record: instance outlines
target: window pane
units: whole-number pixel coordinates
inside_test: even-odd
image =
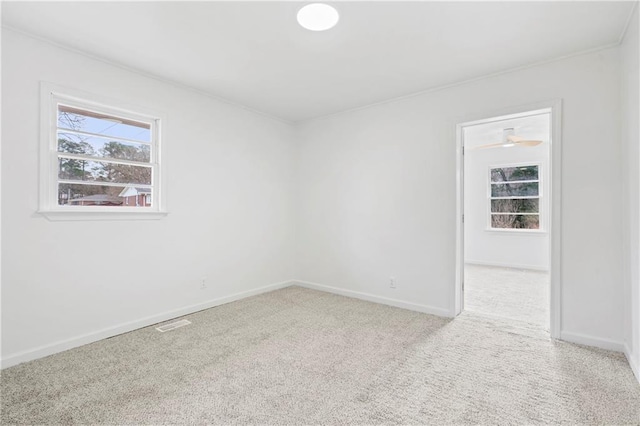
[[[150,142],[151,138],[151,133],[150,124],[99,113],[84,110],[77,108],[60,105],[58,107],[58,127],[110,136],[137,140],[145,142]]]
[[[106,139],[75,134],[58,132],[58,151],[60,152],[89,155],[99,157],[145,162],[150,162],[150,146],[148,145],[116,141],[110,141]]]
[[[102,162],[71,159],[60,157],[58,179],[92,181],[118,183],[151,185],[151,167],[135,166]]]
[[[526,182],[524,183],[501,183],[491,184],[491,197],[510,197],[533,196],[538,196],[538,182]]]
[[[513,215],[491,214],[491,228],[512,229],[539,229],[539,215]]]
[[[151,190],[146,188],[138,188],[131,186],[110,186],[67,184],[58,184],[58,205],[81,206],[107,206],[112,207],[116,206],[133,207],[151,207]]]
[[[539,199],[500,199],[498,200],[491,200],[491,212],[504,213],[539,213]]]
[[[532,166],[513,167],[497,168],[491,169],[491,181],[494,182],[521,181],[538,180],[538,165],[530,165]]]

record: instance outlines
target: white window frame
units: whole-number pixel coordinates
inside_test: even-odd
[[[543,177],[542,162],[534,162],[511,163],[496,165],[489,165],[487,173],[488,178],[487,193],[487,231],[496,232],[534,233],[545,233],[543,196]],[[495,199],[508,199],[506,198],[523,199],[538,199],[538,212],[539,224],[539,229],[515,228],[496,228],[492,227],[492,218],[491,201]],[[525,167],[528,166],[537,166],[538,170],[538,179],[525,181],[510,181],[509,183],[538,182],[538,196],[503,197],[492,197],[492,193],[491,189],[494,182],[492,182],[492,170],[498,168],[508,168]],[[529,214],[534,216],[534,213]]]
[[[41,120],[39,213],[51,220],[98,220],[159,219],[166,216],[166,188],[162,147],[161,127],[164,120],[162,114],[147,109],[129,105],[123,102],[69,88],[63,87],[46,82],[41,82]],[[151,131],[151,157],[149,165],[152,169],[152,206],[143,208],[133,206],[74,206],[58,204],[58,174],[57,117],[59,104],[129,119],[149,124]],[[98,157],[94,161],[101,161]]]

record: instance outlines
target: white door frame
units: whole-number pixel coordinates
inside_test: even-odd
[[[562,103],[560,99],[544,102],[530,104],[484,114],[464,120],[456,125],[457,172],[456,179],[457,184],[456,225],[456,276],[452,312],[455,317],[462,312],[464,305],[463,283],[464,279],[464,226],[463,222],[464,206],[464,148],[463,131],[464,127],[508,119],[528,116],[532,113],[547,110],[551,113],[550,134],[550,192],[551,207],[548,231],[550,236],[549,240],[550,272],[550,336],[555,339],[560,339],[561,323],[561,301],[562,293],[561,276],[561,167],[562,163],[561,158],[561,111]]]

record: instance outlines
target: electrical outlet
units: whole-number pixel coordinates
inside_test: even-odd
[[[202,278],[201,280],[201,284],[200,289],[202,289],[203,290],[207,288],[206,282],[206,278]]]
[[[390,288],[396,288],[396,281],[395,277],[390,277]]]

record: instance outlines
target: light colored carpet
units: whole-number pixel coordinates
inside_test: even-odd
[[[2,371],[2,424],[394,424],[640,424],[640,388],[622,354],[550,341],[541,330],[466,312],[455,321],[297,287],[291,287],[186,316],[194,324],[166,333],[146,328]]]
[[[550,319],[549,306],[549,291],[550,285],[548,272],[465,264],[465,310],[483,313],[527,322],[538,326],[548,331]]]

